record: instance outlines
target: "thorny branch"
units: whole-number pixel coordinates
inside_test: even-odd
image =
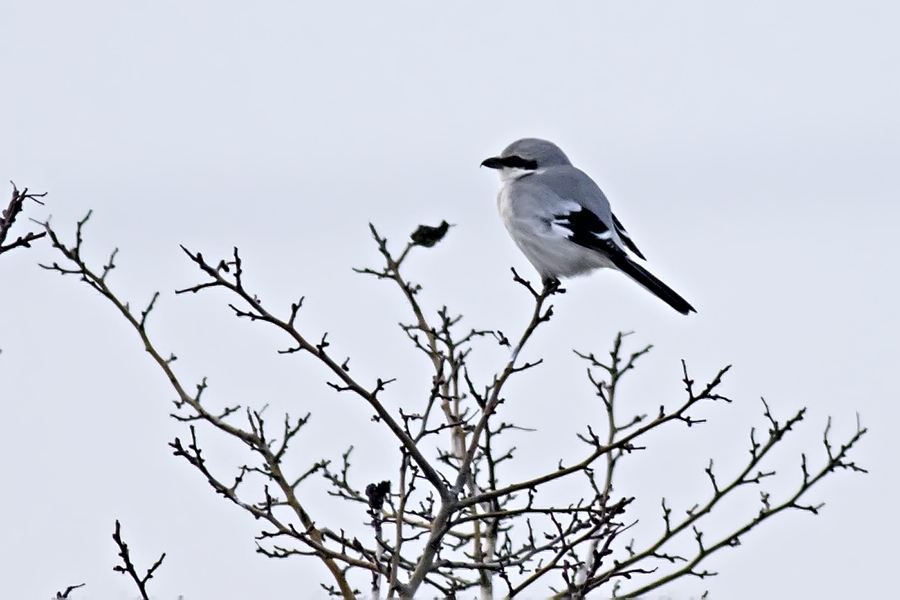
[[[542,363],[518,361],[521,350],[552,317],[551,296],[563,292],[555,282],[546,282],[539,291],[513,270],[513,281],[524,288],[534,307],[520,335],[510,338],[501,331],[463,328],[460,317],[444,306],[433,312],[421,300],[422,287],[406,278],[402,266],[414,248],[433,248],[451,226],[419,227],[397,256],[373,225],[370,229],[384,266],[356,270],[397,286],[410,310],[411,322],[399,324],[404,334],[426,358],[432,379],[415,412],[387,408],[399,404],[389,396],[392,377],[365,383],[350,373],[350,358],[333,354],[328,336],[302,333],[296,324],[304,297],[293,303],[282,317],[270,311],[244,283],[244,265],[236,247],[228,259],[208,261],[201,253],[182,248],[206,279],[175,293],[184,294],[220,288],[234,300],[228,305],[235,316],[276,328],[289,343],[280,353],[310,357],[322,366],[332,390],[353,395],[398,442],[395,480],[358,481],[352,468],[353,445],[336,461],[321,459],[293,474],[284,463],[289,447],[312,416],[282,418],[275,436],[263,410],[226,403],[221,411],[207,408],[205,378],[190,393],[173,369],[174,354],[165,359],[149,335],[146,322],[159,296],[155,294],[146,308],[137,314],[108,287],[107,276],[115,268],[116,250],[100,270],[90,269],[81,258],[82,232],[89,215],[77,225],[74,245],[66,246],[47,222],[44,230],[65,261],[44,268],[77,276],[112,303],[131,325],[176,392],[174,417],[188,424],[188,441],[177,438],[171,444],[174,454],[190,463],[217,493],[265,524],[257,539],[257,551],[269,557],[315,556],[327,566],[333,582],[321,586],[332,595],[353,599],[365,585],[374,598],[414,597],[429,591],[451,599],[468,590],[478,590],[482,598],[494,598],[499,584],[507,598],[536,593],[540,584],[560,598],[582,598],[601,587],[617,597],[636,597],[683,577],[707,577],[715,574],[698,567],[717,550],[739,545],[741,535],[790,507],[814,513],[822,506],[802,503],[811,486],[838,469],[864,472],[848,455],[867,430],[859,426],[849,441],[835,445],[830,439],[830,420],[824,436],[827,459],[822,467],[811,472],[804,453],[801,462],[802,480],[795,493],[777,503],[762,489],[760,513],[738,521],[731,534],[708,544],[701,527],[724,499],[751,487],[760,488],[776,471],[761,464],[803,419],[805,410],[781,423],[764,404],[768,435],[759,441],[753,428],[749,461],[735,474],[723,479],[711,460],[705,469],[712,491],[679,520],[663,498],[663,532],[643,545],[621,540],[637,519],[624,519],[634,498],[615,496],[615,475],[633,452],[643,451],[650,432],[663,427],[703,425],[692,410],[700,403],[732,402],[719,391],[729,366],[719,371],[704,385],[696,385],[682,364],[686,399],[653,415],[622,416],[617,408],[622,379],[651,348],[625,352],[623,334],[617,336],[607,360],[581,352],[603,416],[576,435],[586,447],[583,455],[570,461],[549,462],[541,475],[517,482],[511,475],[517,448],[510,444],[511,432],[534,434],[508,421],[513,411],[503,411],[504,390],[510,379]],[[223,477],[202,450],[196,422],[242,442],[256,461],[241,465],[233,477]],[[358,508],[359,521],[328,524],[323,515],[311,516],[303,499],[312,492],[303,484],[321,475],[333,496]],[[483,340],[503,346],[510,353],[488,381],[479,382],[470,370],[473,352]],[[563,480],[571,500],[565,505],[547,504],[545,491]],[[684,538],[693,539],[696,551],[683,557],[670,548]],[[635,589],[620,593],[624,581]],[[242,414],[244,425],[233,423]]]

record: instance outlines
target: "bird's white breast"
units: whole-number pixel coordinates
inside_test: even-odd
[[[512,206],[510,197],[509,186],[504,184],[500,189],[497,196],[497,205],[498,211],[505,226],[509,227],[510,221],[512,217]]]

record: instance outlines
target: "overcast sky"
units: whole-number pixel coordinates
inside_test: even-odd
[[[398,246],[419,223],[456,223],[443,243],[410,259],[407,273],[425,286],[423,302],[430,312],[447,303],[473,326],[519,331],[530,314],[529,299],[509,279],[510,265],[531,274],[496,215],[497,175],[477,165],[516,138],[533,135],[554,140],[602,186],[654,271],[696,307],[698,314],[682,317],[620,274],[605,272],[570,282],[553,318],[525,354],[547,362],[510,386],[505,415],[539,431],[516,439],[524,457],[553,468],[584,425],[600,417],[573,348],[604,353],[618,330],[633,331],[632,346],[656,345],[627,385],[624,400],[640,410],[681,399],[680,358],[701,381],[726,364],[735,364],[723,387],[736,404],[709,408],[706,428],[659,436],[621,479],[619,491],[639,496],[632,515],[657,528],[659,495],[686,509],[708,492],[702,470],[711,456],[725,469],[745,459],[749,426],[762,427],[760,395],[784,418],[808,405],[808,419],[771,465],[791,476],[772,487],[788,491],[799,474],[799,452],[821,461],[821,433],[829,414],[838,438],[851,434],[857,411],[871,431],[855,456],[870,475],[836,474],[809,498],[827,503],[820,516],[788,513],[707,562],[719,578],[678,582],[664,593],[683,600],[710,590],[713,598],[875,598],[893,594],[898,520],[898,396],[897,169],[900,162],[900,9],[894,2],[705,2],[459,3],[425,6],[419,3],[54,2],[7,0],[0,7],[0,179],[49,193],[46,206],[27,209],[70,235],[76,220],[93,208],[86,245],[95,264],[120,247],[113,285],[135,307],[164,292],[150,327],[163,352],[175,351],[186,382],[210,376],[210,401],[313,413],[312,423],[294,450],[297,470],[356,444],[361,481],[394,473],[382,460],[385,438],[358,401],[331,393],[310,357],[275,355],[283,343],[271,332],[231,318],[222,295],[175,297],[171,291],[199,281],[177,244],[220,258],[235,244],[243,248],[249,285],[274,309],[306,295],[301,325],[314,338],[327,330],[337,354],[349,354],[361,377],[401,377],[392,406],[427,378],[426,366],[395,324],[407,316],[396,289],[352,273],[351,267],[379,264],[366,227],[372,221]],[[141,564],[169,553],[151,588],[157,599],[319,598],[324,571],[311,561],[270,561],[253,552],[257,523],[212,492],[166,445],[185,429],[168,418],[172,390],[120,316],[85,285],[38,269],[37,261],[54,259],[47,244],[0,257],[0,405],[3,411],[3,482],[0,497],[0,596],[45,599],[69,584],[86,582],[77,599],[127,599],[136,595],[124,577],[112,572],[117,553],[110,537],[117,517]],[[240,449],[207,433],[207,445],[224,469],[241,459]],[[324,521],[344,514],[332,502],[308,500]],[[485,364],[502,364],[503,351],[483,347]]]

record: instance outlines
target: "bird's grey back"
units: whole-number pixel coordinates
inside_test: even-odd
[[[614,231],[611,209],[608,199],[599,187],[586,173],[571,165],[563,165],[544,169],[532,175],[523,177],[512,184],[519,189],[519,193],[533,197],[539,202],[548,207],[553,205],[552,198],[575,202],[595,214],[609,229]]]

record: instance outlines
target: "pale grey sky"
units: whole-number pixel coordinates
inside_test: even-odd
[[[738,402],[711,410],[712,427],[659,440],[619,484],[641,498],[632,514],[657,527],[659,494],[687,507],[706,493],[702,470],[710,456],[725,468],[744,458],[749,425],[762,425],[758,396],[765,396],[782,417],[806,404],[809,419],[773,465],[796,477],[800,450],[821,459],[820,434],[829,414],[839,436],[850,434],[856,411],[871,431],[856,453],[871,475],[837,474],[812,494],[827,504],[820,517],[797,513],[777,519],[705,564],[720,577],[674,584],[667,596],[690,599],[709,589],[713,598],[864,598],[892,594],[896,539],[900,539],[896,367],[900,357],[896,265],[899,254],[896,170],[900,160],[900,8],[893,2],[613,3],[415,3],[55,2],[8,0],[0,7],[0,178],[49,193],[46,209],[30,207],[68,233],[89,208],[95,212],[87,233],[89,256],[100,262],[115,245],[122,250],[112,284],[133,305],[164,292],[151,329],[162,349],[174,351],[187,382],[209,374],[211,398],[314,413],[296,463],[337,456],[354,442],[361,473],[391,474],[376,448],[385,440],[361,407],[324,387],[320,370],[307,358],[275,356],[276,337],[231,318],[221,295],[174,298],[172,290],[197,280],[177,246],[181,243],[212,257],[240,245],[253,288],[274,307],[306,294],[303,325],[328,337],[367,376],[408,376],[396,391],[412,390],[427,374],[395,323],[406,315],[395,290],[352,273],[350,267],[378,264],[365,224],[372,221],[397,244],[419,223],[456,222],[444,243],[409,260],[409,275],[426,286],[423,301],[431,311],[447,303],[474,325],[516,331],[527,321],[530,305],[508,276],[510,266],[532,273],[503,230],[495,209],[496,176],[477,165],[520,136],[552,138],[601,185],[656,273],[699,309],[684,319],[619,274],[601,273],[569,283],[554,318],[527,352],[547,364],[511,388],[507,410],[539,432],[520,439],[523,459],[554,464],[589,417],[591,392],[571,348],[604,353],[618,330],[635,330],[634,344],[656,344],[626,389],[638,409],[681,398],[678,361],[684,357],[699,381],[732,362],[725,389]],[[0,439],[4,475],[0,505],[0,596],[43,599],[72,583],[88,583],[77,599],[134,598],[126,579],[112,572],[116,551],[110,538],[115,518],[143,563],[169,552],[152,590],[158,599],[316,598],[321,570],[311,562],[266,560],[252,552],[257,523],[214,494],[166,445],[185,430],[167,417],[173,393],[120,317],[86,286],[37,269],[51,252],[45,244],[0,258],[0,392],[6,433]],[[241,456],[238,448],[209,434],[206,443],[226,467]],[[323,515],[341,515],[341,506],[312,501]]]

